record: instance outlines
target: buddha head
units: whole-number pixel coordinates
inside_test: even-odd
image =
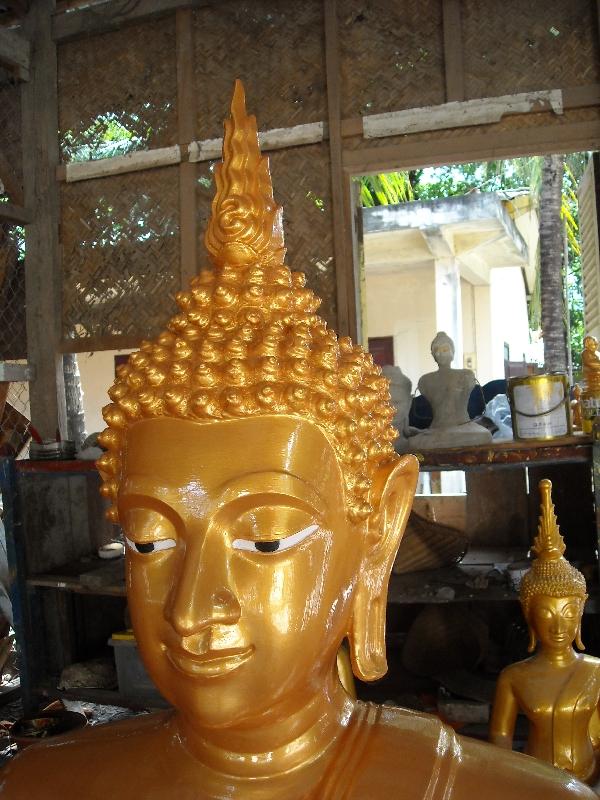
[[[595,353],[598,347],[598,342],[595,336],[590,335],[586,335],[583,340],[584,349]]]
[[[587,595],[585,577],[564,558],[565,545],[559,529],[551,498],[552,483],[545,479],[540,482],[541,508],[538,531],[532,550],[536,555],[531,568],[524,576],[520,589],[520,601],[529,629],[530,640],[528,650],[532,653],[539,641],[542,647],[552,651],[571,647],[574,641],[580,650],[584,649],[581,637],[581,620]]]
[[[237,82],[224,136],[223,161],[215,170],[216,191],[205,241],[211,262],[176,299],[180,310],[155,341],[144,342],[119,371],[103,414],[108,426],[101,439],[107,451],[99,462],[112,520],[122,525],[127,541],[127,589],[132,621],[141,655],[157,687],[180,712],[206,726],[250,725],[272,714],[287,716],[333,673],[339,644],[348,639],[354,674],[367,681],[385,674],[385,610],[389,574],[410,510],[417,474],[416,459],[394,454],[388,382],[370,356],[348,338],[338,339],[316,312],[320,301],[306,288],[304,275],[285,266],[281,209],[274,202],[267,159],[260,155],[255,118],[246,114],[243,87]]]
[[[450,366],[454,358],[455,353],[454,342],[445,332],[442,331],[437,333],[431,344],[431,353],[434,359],[439,366],[448,367]]]

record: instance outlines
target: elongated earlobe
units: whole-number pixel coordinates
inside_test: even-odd
[[[364,605],[362,598],[355,605],[355,611],[352,624],[348,634],[352,671],[357,678],[364,681],[371,681],[383,677],[387,671],[387,663],[385,643],[385,610],[379,600]]]
[[[527,650],[530,654],[535,651],[537,644],[537,638],[534,630],[531,624],[528,624],[529,634],[529,641]]]
[[[388,584],[392,566],[410,513],[418,474],[418,465],[414,456],[406,456],[398,461],[380,468],[380,472],[374,481],[371,502],[374,510],[369,521],[363,556],[354,595],[352,616],[348,633],[352,666],[354,675],[365,682],[381,678],[387,671],[385,632]]]
[[[585,651],[585,647],[582,641],[581,630],[581,620],[580,622],[577,631],[575,639],[575,643],[577,648],[581,651]]]

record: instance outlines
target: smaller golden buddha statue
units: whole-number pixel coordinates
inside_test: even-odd
[[[584,433],[591,434],[594,420],[600,413],[600,354],[598,350],[598,341],[595,336],[587,335],[584,339],[584,348],[582,352],[582,370],[585,387],[581,395],[581,405],[582,429]]]
[[[582,366],[584,379],[588,389],[596,389],[600,390],[600,354],[598,351],[598,341],[595,336],[588,335],[584,337],[584,348],[582,352]]]
[[[541,511],[538,533],[532,548],[537,557],[523,579],[520,591],[520,599],[530,634],[529,652],[536,652],[531,658],[509,666],[502,671],[497,686],[490,727],[490,741],[510,750],[518,711],[524,712],[530,722],[526,753],[566,770],[586,783],[593,783],[599,774],[600,718],[598,711],[600,696],[600,659],[578,653],[573,649],[573,642],[582,651],[581,620],[587,594],[584,576],[564,558],[565,545],[559,529],[551,498],[551,482],[543,479],[540,483]]]

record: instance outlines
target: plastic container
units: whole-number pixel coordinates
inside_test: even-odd
[[[139,655],[135,638],[132,632],[127,631],[113,634],[107,643],[113,647],[116,665],[119,692],[128,698],[141,704],[153,707],[165,707],[169,705],[152,682],[143,664]]]

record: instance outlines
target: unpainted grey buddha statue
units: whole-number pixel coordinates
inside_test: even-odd
[[[431,353],[438,366],[438,370],[423,375],[418,382],[418,390],[430,403],[433,414],[433,420],[430,427],[410,439],[411,450],[446,448],[488,444],[493,440],[490,432],[475,422],[471,421],[468,412],[468,403],[470,395],[477,382],[474,372],[469,369],[456,369],[451,367],[455,352],[453,340],[444,332],[438,332],[431,344]]]

